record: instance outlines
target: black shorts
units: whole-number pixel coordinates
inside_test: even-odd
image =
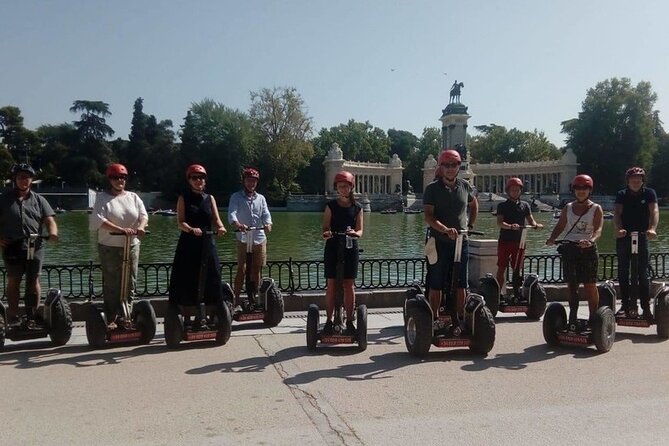
[[[354,240],[352,249],[344,249],[344,264],[343,279],[357,279],[359,255],[357,240]],[[334,239],[331,239],[334,243],[326,243],[324,254],[325,268],[325,279],[336,279],[337,253],[337,246]]]
[[[40,277],[44,255],[44,249],[41,247],[35,250],[33,260],[27,260],[27,251],[19,247],[11,245],[3,250],[3,259],[8,276],[21,278],[25,274],[28,279]]]
[[[573,244],[562,256],[562,260],[563,274],[564,278],[567,283],[596,283],[598,270],[598,254],[596,246],[588,248],[580,248]]]

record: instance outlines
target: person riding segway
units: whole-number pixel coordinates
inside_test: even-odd
[[[140,342],[149,343],[155,335],[156,325],[155,311],[149,301],[145,300],[132,304],[132,298],[136,287],[141,239],[147,233],[148,215],[142,201],[138,195],[126,189],[128,178],[128,169],[123,165],[115,162],[107,167],[106,172],[109,187],[104,191],[97,194],[90,220],[90,228],[97,231],[98,250],[103,276],[103,306],[92,304],[86,322],[87,339],[90,345],[96,349],[108,343]]]
[[[489,273],[484,277],[480,279],[480,290],[493,316],[499,311],[505,313],[525,312],[528,318],[537,320],[543,315],[546,305],[546,294],[538,279],[537,274],[530,274],[524,280],[521,274],[526,250],[527,232],[529,228],[540,229],[544,227],[533,219],[530,205],[520,199],[523,185],[521,178],[511,177],[506,184],[507,200],[499,204],[497,208],[497,225],[500,229],[497,254],[497,268],[496,277]],[[504,291],[505,287],[505,275],[510,262],[512,267],[512,273],[511,290]]]
[[[355,280],[357,272],[359,254],[358,239],[363,233],[363,214],[361,205],[355,201],[353,193],[355,178],[350,172],[342,171],[336,174],[333,182],[338,194],[337,198],[328,202],[324,213],[322,227],[322,237],[326,242],[324,255],[325,259],[325,273],[327,281],[326,296],[326,322],[323,328],[319,330],[319,308],[315,303],[309,306],[307,320],[307,347],[311,350],[315,349],[319,341],[323,344],[348,344],[357,343],[359,352],[367,348],[367,307],[363,304],[359,305],[355,311]],[[353,323],[357,318],[357,326]]]
[[[170,280],[168,308],[164,319],[165,329],[165,340],[168,348],[176,348],[183,341],[215,340],[216,345],[222,345],[228,342],[231,334],[231,311],[233,296],[232,288],[221,280],[220,263],[213,235],[222,236],[227,232],[220,218],[214,196],[204,193],[207,175],[205,168],[197,163],[187,168],[186,175],[188,186],[179,197],[177,203],[177,223],[181,232],[175,253]]]
[[[609,306],[599,306],[599,292],[596,284],[598,263],[596,241],[601,235],[603,216],[602,207],[589,200],[594,184],[592,178],[587,175],[577,175],[572,181],[572,188],[576,199],[565,206],[555,227],[546,243],[548,246],[559,244],[558,251],[562,257],[563,276],[567,282],[569,297],[569,319],[563,306],[557,302],[550,303],[544,315],[543,328],[544,338],[549,345],[554,346],[562,344],[586,346],[594,344],[599,352],[609,352],[615,339],[615,325],[613,311]],[[586,297],[589,305],[589,316],[587,320],[578,318],[578,285],[583,282]],[[555,240],[567,227],[569,228],[562,240]]]
[[[267,277],[263,278],[259,289],[255,281],[254,268],[253,237],[253,232],[265,230],[261,227],[249,226],[240,231],[245,232],[246,257],[245,268],[245,286],[247,297],[240,299],[240,305],[235,307],[232,319],[239,322],[261,320],[269,327],[275,327],[280,323],[283,317],[284,309],[284,303],[283,298],[279,289],[272,278]]]
[[[131,277],[132,259],[131,261],[132,241],[135,234],[128,234],[124,232],[110,232],[111,236],[125,237],[124,245],[122,253],[122,262],[120,266],[121,271],[119,293],[116,297],[121,311],[108,313],[107,309],[113,300],[104,295],[105,304],[101,306],[91,303],[89,313],[85,323],[86,334],[89,345],[94,348],[101,348],[107,345],[139,342],[143,344],[149,344],[155,336],[156,328],[156,315],[150,301],[143,299],[133,303],[130,297],[133,286]]]
[[[430,232],[426,247],[428,261],[427,276],[429,291],[429,302],[422,293],[406,302],[405,342],[410,353],[419,356],[426,354],[432,343],[440,347],[469,346],[472,351],[484,354],[488,353],[494,344],[495,333],[494,320],[480,295],[468,294],[468,246],[467,233],[472,231],[478,212],[478,204],[471,186],[468,182],[457,177],[461,163],[461,156],[456,150],[448,149],[440,153],[436,179],[424,189],[424,216]],[[450,316],[448,320],[440,314],[445,307]]]
[[[46,199],[32,190],[31,186],[36,173],[30,165],[21,163],[13,166],[10,173],[13,188],[0,195],[0,245],[7,274],[6,294],[8,306],[0,305],[0,349],[4,346],[5,338],[12,340],[34,339],[49,336],[54,345],[63,345],[70,339],[72,327],[71,309],[58,289],[49,289],[44,305],[40,306],[41,285],[39,281],[44,253],[44,240],[58,242],[58,230],[53,210]],[[24,274],[26,278],[25,289],[25,314],[19,315],[20,286]],[[42,235],[45,228],[49,235]]]

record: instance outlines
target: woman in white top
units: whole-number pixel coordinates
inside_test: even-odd
[[[111,235],[112,232],[120,232],[132,237],[130,255],[130,277],[128,295],[129,299],[134,294],[138,267],[140,239],[145,233],[145,228],[148,222],[148,214],[142,201],[138,195],[125,189],[128,176],[128,172],[125,166],[121,164],[111,164],[105,172],[110,184],[109,190],[97,194],[90,223],[91,229],[98,230],[98,249],[103,275],[103,296],[105,307],[105,313],[111,329],[116,326],[115,318],[120,315],[121,272],[125,237],[117,235]]]
[[[589,304],[590,320],[598,308],[599,296],[596,284],[598,268],[598,257],[596,241],[601,235],[603,220],[603,212],[601,206],[591,201],[590,197],[593,187],[593,179],[587,175],[577,175],[572,181],[572,188],[576,199],[565,206],[555,227],[546,243],[548,245],[554,245],[557,238],[565,229],[569,229],[563,238],[569,242],[562,245],[559,250],[562,256],[563,274],[568,286],[569,294],[569,323],[575,323],[577,318],[578,304],[578,285],[583,282],[585,294]]]

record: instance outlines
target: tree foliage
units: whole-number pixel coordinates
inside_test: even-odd
[[[561,154],[557,147],[548,141],[543,132],[535,130],[533,132],[521,131],[515,128],[508,130],[503,126],[492,124],[488,125],[474,126],[480,135],[472,137],[468,148],[471,152],[472,163],[489,163],[550,160],[560,158]]]
[[[272,199],[283,198],[289,192],[299,192],[300,188],[295,179],[299,171],[308,164],[314,153],[313,147],[310,141],[312,130],[312,119],[308,116],[303,99],[297,92],[295,88],[276,87],[272,89],[265,88],[257,92],[251,92],[250,116],[258,135],[258,155],[256,162],[262,173],[261,181],[269,185],[269,192]]]
[[[653,109],[657,96],[653,91],[649,82],[640,82],[634,87],[628,78],[612,78],[599,83],[593,88],[589,89],[582,104],[582,109],[577,118],[562,122],[563,132],[567,134],[567,146],[573,149],[580,164],[580,171],[592,175],[599,193],[612,193],[623,185],[625,169],[633,165],[640,165],[651,171],[654,156],[657,150],[657,139],[654,134],[657,126],[656,115]]]
[[[203,164],[209,173],[207,187],[210,192],[229,194],[239,188],[241,170],[243,166],[251,162],[255,149],[257,138],[251,121],[248,115],[240,111],[231,109],[211,99],[205,99],[192,105],[185,118],[181,130],[181,143],[179,156],[178,181],[181,186],[184,180],[183,174],[188,165],[195,163]]]

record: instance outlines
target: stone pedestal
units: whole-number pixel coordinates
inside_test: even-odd
[[[487,239],[475,239],[469,238],[469,269],[468,273],[469,279],[469,286],[474,291],[479,289],[479,279],[487,273],[491,273],[495,275],[497,268],[497,249],[498,241]]]

